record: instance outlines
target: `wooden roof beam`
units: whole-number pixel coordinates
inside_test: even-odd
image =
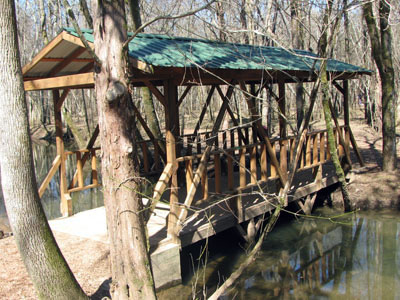
[[[145,80],[143,81],[145,84],[156,97],[163,105],[165,107],[166,107],[166,103],[165,96],[159,91],[157,87],[153,85],[153,83],[149,80]]]
[[[32,61],[25,65],[22,69],[22,73],[25,74],[35,66],[47,55],[60,43],[61,43],[63,39],[63,35],[62,33],[58,35],[50,42],[34,57]]]
[[[94,72],[90,72],[86,73],[71,75],[61,76],[57,77],[41,79],[33,80],[24,82],[24,87],[25,91],[45,90],[52,89],[58,89],[86,87],[94,85]]]
[[[75,50],[68,56],[64,59],[58,64],[53,68],[50,71],[48,75],[49,77],[53,77],[54,76],[61,71],[67,66],[75,59],[80,56],[80,55],[86,51],[86,48],[85,48],[80,47]]]

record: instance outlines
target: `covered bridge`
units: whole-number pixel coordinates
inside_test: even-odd
[[[163,200],[164,213],[156,213],[162,220],[156,229],[150,230],[150,243],[155,247],[166,240],[185,246],[260,215],[273,209],[272,203],[263,194],[276,194],[288,178],[288,162],[293,159],[294,137],[287,134],[285,115],[285,84],[299,82],[315,82],[321,60],[314,54],[306,51],[219,42],[152,34],[138,34],[129,44],[129,56],[132,68],[129,75],[133,87],[147,86],[164,108],[165,116],[165,142],[156,140],[138,109],[134,107],[135,115],[150,139],[137,144],[143,158],[141,174],[158,174],[159,179],[154,189],[153,201]],[[61,211],[64,216],[72,215],[71,193],[99,186],[96,164],[96,154],[100,148],[93,148],[99,131],[97,127],[86,149],[70,152],[64,151],[62,136],[61,107],[70,89],[94,88],[94,61],[76,32],[70,28],[65,28],[23,68],[25,91],[53,90],[58,155],[39,190],[41,196],[56,171],[60,172]],[[332,169],[325,131],[308,132],[303,145],[294,183],[290,192],[290,201],[296,201],[338,181]],[[335,128],[339,155],[348,156],[350,143],[362,163],[350,126],[349,111],[348,80],[371,72],[365,69],[335,60],[328,60],[327,71],[330,79],[343,96],[344,110],[344,124]],[[199,86],[210,86],[208,94],[196,125],[191,134],[180,136],[179,108],[191,90]],[[268,137],[261,123],[260,113],[256,110],[255,101],[264,89],[277,100],[280,112],[278,137]],[[239,125],[229,105],[233,92],[244,92],[252,121],[243,127]],[[200,127],[213,94],[220,95],[221,106],[211,131],[200,131]],[[66,177],[65,162],[68,156],[74,156],[76,161],[76,172],[72,179]],[[91,161],[92,174],[90,183],[85,185],[83,167],[86,161]],[[225,113],[229,115],[234,126],[226,130],[220,130]],[[86,29],[83,34],[88,42],[93,45],[92,31]],[[278,94],[273,93],[272,84],[278,84]]]

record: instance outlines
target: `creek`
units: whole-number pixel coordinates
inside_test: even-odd
[[[295,218],[289,215],[283,216],[272,232],[267,237],[257,258],[241,276],[234,286],[221,299],[400,299],[400,211],[380,211],[356,213],[339,218],[329,219],[329,217],[339,215],[339,211],[325,207],[317,209],[314,214],[320,218]],[[185,248],[182,252],[182,262],[183,284],[160,292],[159,299],[191,299],[195,293],[197,298],[203,298],[205,294],[210,294],[247,256],[245,246],[238,243],[238,235],[231,230],[210,239]],[[51,166],[56,150],[54,145],[34,144],[34,159],[37,181],[41,183]],[[60,217],[59,177],[57,173],[41,199],[46,214],[49,219]],[[82,192],[72,193],[74,213],[104,205],[101,189],[91,189]],[[0,225],[7,226],[7,220],[2,195],[0,190]]]
[[[400,243],[399,239],[400,229],[400,213],[391,211],[365,212],[352,214],[341,218],[327,219],[342,213],[327,207],[316,209],[313,215],[321,217],[307,219],[284,216],[265,240],[257,258],[240,277],[234,286],[221,299],[400,299]],[[182,285],[160,292],[160,299],[173,299],[172,294],[181,294],[183,299],[190,299],[195,291],[197,298],[203,298],[205,294],[209,294],[240,265],[247,256],[246,248],[237,244],[237,236],[228,235],[211,239],[208,244],[202,243],[183,250],[183,259],[185,260],[184,281]],[[201,253],[203,259],[193,259]],[[206,246],[210,251],[203,251]]]
[[[33,157],[38,188],[43,181],[51,167],[54,159],[56,156],[56,147],[54,144],[40,143],[33,143]],[[60,210],[60,200],[59,177],[58,171],[51,180],[48,187],[42,197],[41,201],[46,215],[49,220],[61,217]],[[103,196],[100,188],[93,189],[90,189],[79,192],[71,193],[72,203],[73,201],[73,213],[77,213],[81,211],[103,206]],[[0,230],[8,227],[8,222],[2,194],[0,188]],[[71,157],[66,161],[67,178],[72,178],[74,170],[76,169],[76,163]],[[89,163],[87,163],[84,169],[84,173],[89,173]],[[90,180],[90,173],[86,178],[87,184]],[[101,178],[99,174],[99,179],[101,182]]]

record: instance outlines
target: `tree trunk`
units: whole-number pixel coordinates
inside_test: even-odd
[[[40,17],[41,31],[45,46],[46,45],[47,45],[49,41],[47,33],[46,24],[46,16],[44,6],[44,0],[41,0],[39,1]]]
[[[299,7],[300,4],[298,0],[291,0],[291,24],[292,42],[292,46],[296,49],[304,49],[304,39],[303,26],[301,23],[301,17],[302,13]],[[296,105],[297,125],[297,129],[300,129],[301,124],[304,117],[304,95],[303,84],[302,82],[298,82],[295,89],[296,91]]]
[[[228,40],[227,35],[225,31],[226,23],[225,18],[225,14],[224,3],[222,2],[217,2],[216,5],[216,15],[218,23],[219,30],[219,40],[225,42]]]
[[[149,128],[154,136],[158,141],[159,146],[165,151],[165,146],[163,142],[163,139],[159,123],[155,109],[153,98],[150,89],[147,87],[143,87],[141,88],[144,111]],[[133,30],[136,31],[142,24],[140,12],[139,0],[129,0],[130,11],[133,24]]]
[[[39,299],[87,299],[64,259],[57,245],[50,229],[40,201],[34,172],[32,150],[29,134],[29,126],[21,70],[17,38],[17,32],[15,20],[14,1],[10,0],[0,1],[0,43],[1,47],[0,56],[0,121],[2,125],[0,129],[0,162],[2,174],[2,183],[4,199],[9,219],[20,254],[35,288]]]
[[[335,137],[333,132],[331,111],[328,103],[331,101],[327,71],[327,61],[326,59],[321,62],[319,77],[320,75],[322,94],[322,102],[327,134],[328,145],[330,154],[341,189],[343,200],[344,211],[350,211],[351,209],[350,199],[343,169],[340,163],[336,148]],[[319,42],[319,51],[320,57],[325,58],[328,52],[328,47],[333,48],[333,44],[336,26],[332,27],[331,34],[329,38],[327,33],[330,20],[329,19],[332,10],[333,0],[329,0],[327,6],[324,17],[324,30]],[[335,17],[339,19],[339,16]]]
[[[132,111],[129,107],[130,101],[126,76],[127,58],[127,53],[122,47],[127,38],[124,0],[112,1],[100,1],[94,1],[94,43],[96,52],[102,64],[96,66],[95,89],[99,115],[99,123],[102,153],[103,190],[110,244],[111,270],[113,282],[112,287],[112,295],[114,299],[156,299],[149,255],[147,251],[146,231],[142,211],[143,205],[140,197],[136,192],[140,182],[137,164],[134,159],[137,153],[134,141],[134,122],[130,121]]]
[[[89,27],[89,28],[93,28],[93,20],[90,14],[86,0],[81,0],[79,1],[80,5],[80,8],[82,12]]]
[[[379,0],[379,10],[380,30],[378,28],[373,13],[372,2],[366,2],[363,6],[363,14],[366,22],[371,43],[371,47],[372,55],[377,66],[381,80],[382,100],[382,124],[383,146],[383,170],[388,171],[392,171],[396,169],[397,162],[396,153],[396,123],[395,110],[396,106],[395,95],[394,71],[392,57],[392,40],[391,27],[388,22],[390,7],[388,3],[384,0]]]

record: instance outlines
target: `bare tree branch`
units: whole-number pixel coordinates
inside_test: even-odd
[[[217,1],[218,0],[211,0],[204,5],[200,7],[182,14],[176,15],[162,15],[155,18],[143,24],[138,28],[136,30],[130,38],[124,43],[123,48],[127,48],[129,44],[137,35],[139,33],[145,28],[155,22],[161,20],[171,20],[183,18],[192,15],[196,14],[198,12],[203,10],[207,8],[213,3]]]
[[[103,64],[99,58],[95,53],[84,36],[76,20],[75,14],[74,13],[68,1],[69,0],[63,0],[63,4],[75,30],[79,36],[80,40],[81,40],[85,47],[92,56],[97,64],[99,65]]]

